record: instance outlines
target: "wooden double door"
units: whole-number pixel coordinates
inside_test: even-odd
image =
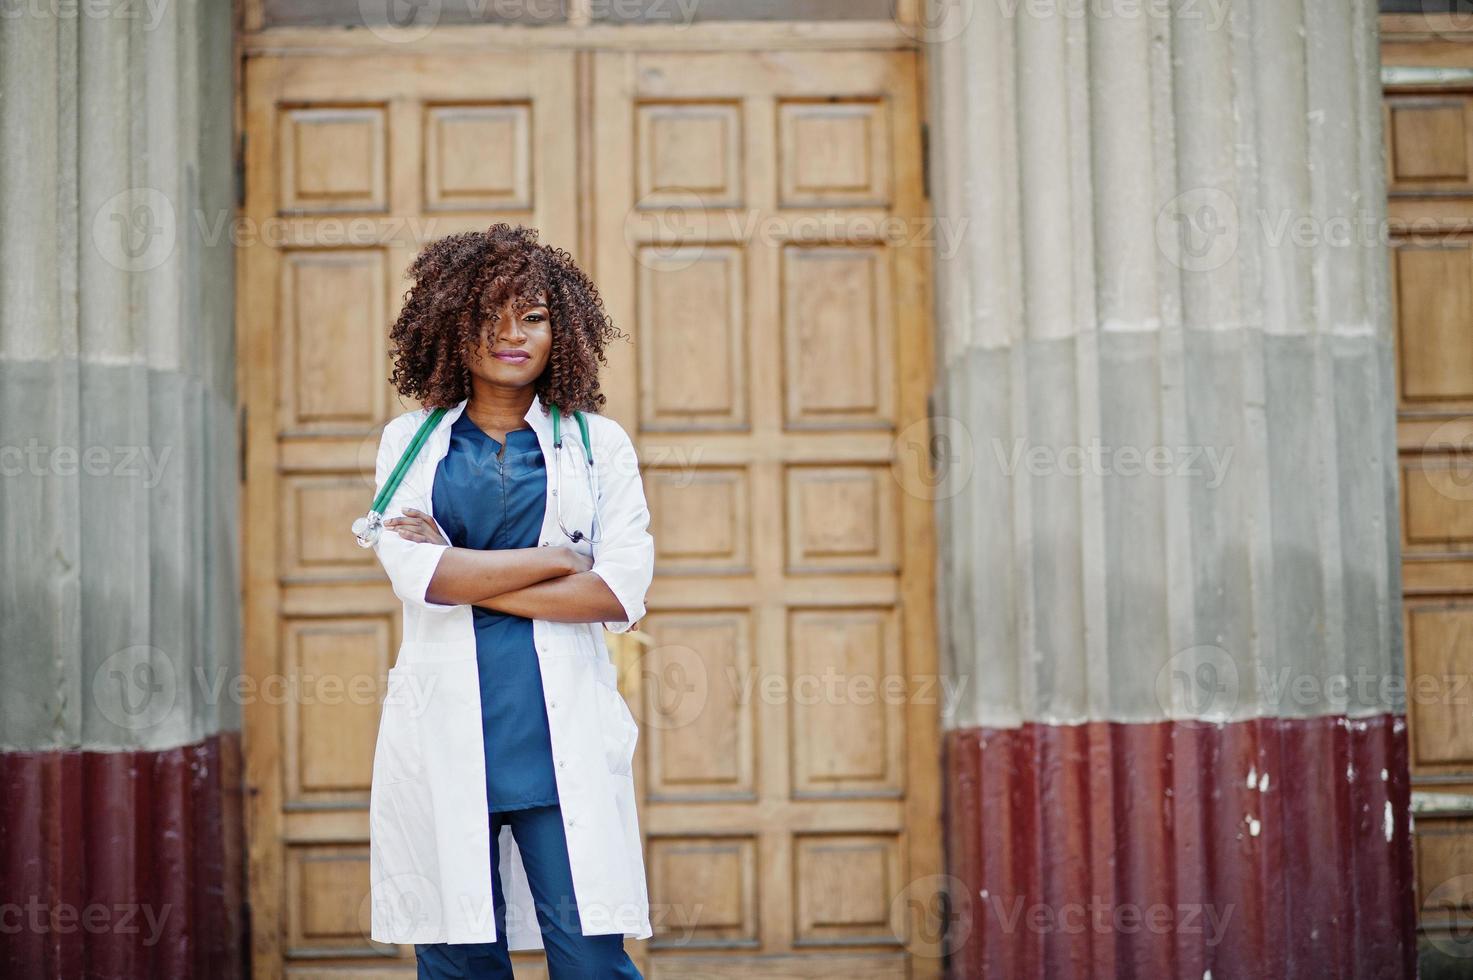
[[[1415,862],[1425,973],[1466,963],[1468,924],[1473,918],[1473,707],[1473,471],[1473,172],[1473,27],[1464,16],[1415,13],[1381,17],[1383,102],[1392,296],[1395,315],[1398,460],[1400,469],[1402,582],[1404,598],[1405,680],[1415,827]]]
[[[379,703],[399,639],[398,605],[374,559],[347,532],[372,497],[372,463],[381,424],[407,408],[387,384],[386,334],[406,286],[402,273],[424,241],[502,220],[533,225],[591,272],[616,323],[634,338],[609,350],[608,409],[636,439],[653,518],[658,570],[642,632],[616,638],[625,694],[643,724],[637,764],[655,938],[631,946],[648,976],[926,976],[938,973],[934,878],[939,871],[939,689],[933,636],[932,525],[922,440],[931,351],[915,50],[666,52],[533,48],[408,52],[385,46],[246,53],[243,81],[243,201],[237,289],[241,388],[246,431],[245,552],[248,787],[252,947],[255,976],[411,975],[413,951],[369,942],[367,802]],[[535,976],[540,956],[517,967]]]

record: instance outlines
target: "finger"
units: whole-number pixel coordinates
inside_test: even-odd
[[[430,519],[428,515],[416,509],[410,508],[406,508],[404,511],[404,515],[427,521]]]

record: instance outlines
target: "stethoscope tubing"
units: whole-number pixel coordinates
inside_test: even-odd
[[[592,515],[589,534],[585,535],[580,529],[569,530],[563,520],[561,489],[564,471],[562,461],[563,447],[560,438],[554,441],[554,469],[556,473],[556,482],[553,492],[557,500],[556,509],[558,526],[567,537],[575,543],[586,540],[591,544],[597,544],[602,538],[597,533],[598,482],[596,467],[589,458],[584,465],[590,492],[590,507]]]
[[[551,407],[554,454],[554,468],[557,472],[554,494],[557,498],[557,519],[560,530],[574,543],[584,540],[589,541],[590,545],[597,543],[601,538],[595,535],[597,527],[598,485],[587,422],[581,413],[575,411],[574,416],[579,427],[586,458],[585,470],[590,489],[590,508],[592,513],[589,535],[584,535],[578,530],[569,531],[563,521],[561,488],[563,473],[562,461],[563,443],[561,431],[561,409],[554,403]]]
[[[423,421],[393,469],[383,488],[376,495],[368,514],[354,521],[352,531],[359,545],[365,548],[372,547],[381,533],[383,514],[409,467],[447,410],[439,407],[430,413]],[[560,529],[574,543],[586,540],[592,545],[602,540],[598,532],[598,479],[586,420],[581,413],[575,412],[585,452],[585,471],[589,485],[591,518],[589,535],[585,535],[578,529],[570,531],[563,520],[561,488],[563,475],[562,454],[561,413],[557,405],[552,406],[554,454],[553,468],[557,471],[553,493],[557,498],[557,521]]]

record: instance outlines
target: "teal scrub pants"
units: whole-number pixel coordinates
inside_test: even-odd
[[[622,934],[583,936],[577,911],[560,806],[553,805],[488,813],[491,821],[493,906],[498,938],[496,942],[464,944],[415,944],[419,980],[485,980],[514,977],[506,939],[504,894],[497,864],[498,850],[495,844],[503,826],[509,824],[520,853],[533,897],[551,980],[643,980],[624,948]]]

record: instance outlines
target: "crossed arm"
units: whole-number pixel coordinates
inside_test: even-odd
[[[619,620],[626,615],[621,603],[601,576],[591,571],[592,560],[567,547],[538,547],[519,549],[483,550],[449,547],[441,557],[424,595],[428,602],[449,605],[468,604],[518,616],[561,622],[593,622]],[[403,516],[386,519],[385,525],[407,540],[447,545],[432,518],[420,511],[406,508]]]

